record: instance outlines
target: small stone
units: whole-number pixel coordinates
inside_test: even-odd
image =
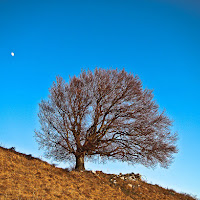
[[[132,184],[128,184],[129,187],[133,188],[133,185]]]

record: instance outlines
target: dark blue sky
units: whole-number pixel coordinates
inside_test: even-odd
[[[161,111],[165,108],[167,113],[174,122],[173,131],[178,131],[180,139],[178,145],[180,151],[171,167],[167,170],[158,168],[154,170],[147,169],[139,165],[134,167],[118,163],[109,163],[103,166],[87,163],[86,167],[93,169],[101,169],[116,173],[133,171],[138,172],[146,176],[148,180],[179,191],[192,193],[200,195],[198,185],[200,177],[199,171],[200,137],[200,106],[199,102],[200,94],[200,2],[193,0],[177,1],[155,0],[140,0],[124,1],[120,0],[94,1],[58,1],[24,1],[0,0],[0,86],[1,90],[0,107],[0,142],[7,147],[15,146],[18,151],[35,155],[42,155],[42,150],[38,152],[38,146],[33,137],[35,128],[39,127],[37,115],[39,101],[48,97],[48,89],[55,80],[56,75],[60,75],[68,81],[68,76],[78,75],[82,69],[89,69],[93,70],[96,66],[104,68],[110,67],[122,69],[124,67],[126,71],[136,74],[140,77],[145,88],[154,89],[155,99],[160,106]],[[16,53],[14,57],[10,56],[12,52]]]

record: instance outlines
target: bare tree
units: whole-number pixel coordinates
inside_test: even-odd
[[[171,132],[172,121],[166,116],[164,112],[159,113],[157,104],[153,99],[152,90],[142,89],[142,84],[138,77],[128,73],[123,69],[122,71],[114,70],[106,70],[96,68],[93,74],[89,69],[87,72],[82,71],[79,77],[70,78],[69,83],[65,83],[61,77],[56,78],[57,82],[53,84],[49,91],[50,93],[48,100],[42,100],[39,106],[39,111],[38,115],[40,119],[41,131],[35,131],[35,135],[40,147],[45,149],[45,156],[49,158],[53,158],[57,161],[76,161],[76,170],[85,170],[84,163],[85,158],[94,160],[98,155],[104,162],[108,159],[113,159],[127,162],[131,164],[140,163],[148,167],[155,167],[158,163],[163,167],[168,167],[173,159],[173,154],[178,152],[175,144],[177,140],[177,134]]]

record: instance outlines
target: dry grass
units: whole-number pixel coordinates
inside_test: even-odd
[[[61,199],[66,200],[70,199],[77,200],[84,200],[88,199],[93,200],[101,200],[99,199],[109,200],[113,199],[118,200],[128,200],[135,199],[137,200],[156,199],[160,200],[164,199],[169,200],[176,200],[181,199],[186,200],[195,200],[191,196],[183,194],[179,194],[172,190],[167,190],[156,185],[152,185],[142,181],[129,181],[117,180],[117,184],[113,184],[110,180],[111,175],[98,172],[95,174],[86,171],[84,172],[69,171],[59,168],[57,168],[37,158],[33,158],[32,156],[20,153],[0,147],[0,200],[31,200],[54,200]],[[133,188],[128,186],[129,183],[133,185]]]

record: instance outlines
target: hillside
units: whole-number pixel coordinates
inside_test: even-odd
[[[133,199],[140,200],[147,200],[151,199],[156,200],[176,200],[180,199],[185,200],[194,200],[195,198],[185,194],[180,194],[172,190],[165,189],[157,185],[149,184],[141,180],[138,174],[133,181],[130,176],[134,175],[121,175],[105,174],[99,171],[95,172],[87,171],[82,172],[70,171],[55,167],[37,158],[31,157],[33,156],[16,152],[14,149],[7,149],[0,146],[0,200],[9,199],[18,200],[26,200],[31,199],[36,200],[55,200],[62,199],[84,200],[88,199],[93,200],[101,200],[99,199],[109,200],[113,199],[118,200],[129,200]],[[123,180],[127,177],[128,180]]]

